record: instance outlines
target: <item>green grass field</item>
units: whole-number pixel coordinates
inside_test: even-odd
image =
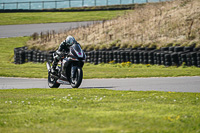
[[[0,19],[0,25],[4,25],[21,24],[26,24],[45,23],[49,23],[66,22],[85,21],[89,21],[104,20],[108,20],[116,17],[123,14],[126,11],[122,10],[117,10],[113,11],[94,11],[76,12],[48,12],[30,13],[0,13],[0,17],[3,19]]]
[[[71,132],[82,133],[89,132],[93,133],[98,132],[110,133],[123,132],[145,132],[149,133],[162,132],[191,133],[195,133],[200,132],[200,93],[183,93],[161,92],[156,92],[152,91],[148,92],[118,91],[99,89],[13,89],[9,90],[0,90],[0,132],[4,133],[9,132],[18,132],[23,133],[32,132],[30,133],[50,132],[54,133]]]
[[[146,77],[167,77],[188,76],[200,76],[200,68],[194,67],[169,67],[153,65],[146,65],[125,63],[117,64],[103,64],[95,65],[87,63],[86,63],[83,68],[84,76],[85,79],[96,78],[125,78]],[[24,46],[26,42],[29,38],[27,37],[20,37],[16,38],[1,38],[0,41],[0,76],[9,77],[19,77],[40,78],[47,78],[47,75],[46,64],[36,63],[27,63],[19,65],[12,63],[14,61],[13,56],[14,58],[14,48]]]

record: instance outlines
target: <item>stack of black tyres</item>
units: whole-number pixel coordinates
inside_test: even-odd
[[[113,61],[117,63],[118,61],[118,52],[117,51],[113,51]]]
[[[102,51],[102,58],[101,59],[102,63],[105,63],[106,53],[106,51]]]
[[[55,51],[49,51],[46,56],[46,60],[51,63],[53,62],[53,53],[54,55]]]
[[[37,62],[37,51],[34,50],[33,53],[32,60],[33,62]]]
[[[113,51],[109,51],[109,53],[108,62],[114,61],[113,60]]]
[[[40,51],[36,51],[36,62],[40,63],[41,52]]]
[[[135,50],[137,51],[134,51],[134,55],[133,53],[134,57],[134,62],[135,64],[139,64],[139,51]]]
[[[150,64],[154,65],[154,50],[152,50],[148,52],[148,64]]]
[[[98,64],[98,61],[99,51],[94,51],[93,56],[94,54],[93,58],[95,58],[93,60],[94,64]]]
[[[91,60],[90,58],[91,63],[94,63],[94,51],[92,51],[90,52],[91,56]]]
[[[48,53],[46,51],[42,52],[40,51],[38,55],[39,56],[40,54],[40,58],[38,58],[38,60],[40,63],[44,63],[44,62],[48,61]],[[48,62],[52,62],[52,57],[51,60]],[[54,57],[53,56],[52,53],[50,56]]]
[[[17,64],[21,64],[25,63],[25,56],[26,58],[25,52],[27,49],[27,47],[18,47],[20,48],[15,48],[14,51],[14,63]]]
[[[27,50],[26,53],[27,57],[25,58],[27,58],[27,62],[32,62],[33,60],[32,61],[33,57],[33,50]]]

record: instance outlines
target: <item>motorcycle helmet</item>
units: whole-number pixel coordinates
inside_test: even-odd
[[[68,36],[65,41],[67,44],[71,46],[72,45],[75,43],[76,43],[76,41],[74,37],[72,36]]]

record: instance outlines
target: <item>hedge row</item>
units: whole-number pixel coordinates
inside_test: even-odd
[[[149,48],[145,48],[123,49],[113,49],[107,50],[91,51],[87,51],[85,52],[87,56],[86,62],[91,63],[97,64],[102,63],[110,63],[108,62],[113,61],[116,63],[129,62],[127,61],[137,64],[153,64],[169,66],[174,65],[179,66],[183,64],[184,63],[188,66],[195,66],[200,67],[200,50],[199,48],[187,47],[167,47],[159,49]],[[14,51],[15,56],[14,57],[14,63],[17,64],[21,64],[27,62],[38,62],[42,63],[46,61],[48,61],[52,62],[53,60],[53,55],[54,51],[46,51],[44,52],[40,51],[28,50],[27,47],[22,47],[18,48],[15,48]]]

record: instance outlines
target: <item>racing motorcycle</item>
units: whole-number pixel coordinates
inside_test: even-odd
[[[47,62],[48,78],[48,86],[51,88],[57,88],[61,85],[59,84],[70,85],[73,87],[71,88],[78,88],[82,82],[83,74],[82,68],[84,64],[86,57],[85,53],[84,52],[81,48],[79,44],[73,44],[70,48],[68,55],[66,51],[65,50],[59,67],[57,64],[56,71],[57,74],[52,74],[51,71],[51,66],[49,62]],[[55,56],[54,54],[53,56]]]

